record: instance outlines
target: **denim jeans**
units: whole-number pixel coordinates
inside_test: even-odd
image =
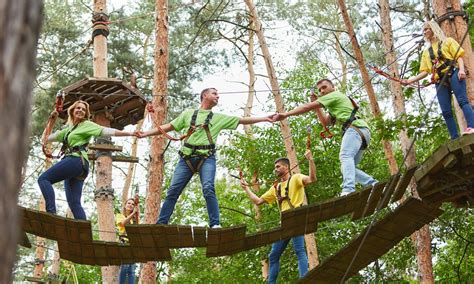
[[[452,92],[455,95],[459,105],[462,110],[467,123],[467,127],[474,128],[474,116],[472,108],[467,97],[466,88],[466,80],[458,80],[458,69],[455,69],[451,77],[447,79],[451,82],[449,87],[441,84],[436,84],[437,98],[441,108],[443,117],[447,126],[451,139],[455,139],[459,137],[459,135],[455,119],[453,115],[452,108]]]
[[[38,183],[44,198],[47,212],[56,214],[55,195],[54,190],[52,185],[60,181],[64,180],[64,185],[67,202],[73,214],[75,219],[79,219],[86,220],[86,216],[81,204],[81,199],[84,180],[78,178],[83,174],[83,170],[87,168],[88,172],[88,162],[85,168],[80,157],[67,156],[40,175],[38,179]]]
[[[356,182],[361,184],[364,186],[368,186],[377,182],[374,178],[356,167],[361,160],[364,152],[361,148],[362,143],[362,139],[359,133],[350,126],[346,131],[342,139],[340,152],[339,156],[341,164],[341,170],[343,177],[342,193],[347,193],[355,191],[355,186]],[[358,128],[363,133],[367,143],[367,147],[370,143],[371,135],[368,128]]]
[[[135,282],[135,274],[136,264],[122,264],[120,268],[119,280],[119,284],[126,284],[128,279],[128,284],[134,284]]]
[[[286,248],[290,240],[289,238],[285,240],[281,240],[274,243],[272,245],[271,251],[269,255],[269,275],[268,282],[272,284],[272,283],[276,283],[280,268],[280,258],[283,252]],[[306,274],[308,270],[308,260],[307,255],[305,249],[304,240],[304,236],[299,236],[291,238],[293,247],[297,257],[299,274],[300,279]]]
[[[174,210],[177,201],[183,190],[191,179],[193,175],[193,173],[186,163],[184,159],[180,158],[174,172],[170,187],[167,192],[167,195],[161,209],[157,224],[168,224],[170,218]],[[216,158],[214,154],[205,159],[199,171],[203,194],[205,199],[209,218],[209,226],[220,225],[218,201],[216,197],[214,183],[216,171]],[[202,157],[195,157],[190,159],[191,162],[195,167]]]

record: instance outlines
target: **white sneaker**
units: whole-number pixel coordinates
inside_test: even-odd
[[[219,225],[214,225],[210,228],[213,229],[223,228]]]
[[[355,191],[349,191],[343,190],[340,195],[341,196],[345,196]]]

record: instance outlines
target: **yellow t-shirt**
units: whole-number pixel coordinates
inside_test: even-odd
[[[289,198],[294,208],[298,207],[302,205],[304,198],[304,185],[302,180],[303,176],[302,174],[295,174],[291,176],[289,188],[288,193]],[[277,189],[274,185],[260,197],[265,200],[269,204],[273,203],[273,202],[277,201]],[[291,209],[288,199],[286,199],[282,202],[280,210],[285,211]],[[284,197],[286,196],[286,189],[288,181],[283,182],[279,183],[281,188],[281,196]]]
[[[128,242],[128,239],[125,227],[122,223],[126,218],[122,213],[118,213],[115,217],[116,226],[118,233],[119,239]],[[130,221],[130,224],[134,224],[134,222],[133,217]]]
[[[444,58],[451,60],[456,60],[464,55],[464,48],[460,47],[457,41],[450,37],[447,37],[445,41],[443,41],[442,46],[441,52]],[[420,65],[420,72],[424,71],[432,74],[432,63],[428,49],[425,49],[422,54]],[[439,42],[435,42],[437,43],[432,44],[434,56],[437,57],[438,54]],[[448,69],[445,67],[445,70],[440,70],[444,72]],[[437,80],[439,75],[435,74]],[[443,65],[443,62],[438,63]],[[453,57],[456,55],[456,58]],[[459,52],[458,50],[459,47]]]

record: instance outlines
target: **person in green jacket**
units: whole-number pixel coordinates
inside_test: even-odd
[[[50,135],[45,139],[49,142],[63,142],[62,152],[64,156],[61,160],[39,176],[38,183],[46,203],[46,211],[53,214],[56,214],[55,195],[52,185],[58,182],[63,181],[68,204],[75,218],[85,220],[86,216],[81,204],[81,199],[84,180],[87,176],[89,171],[89,163],[87,153],[87,145],[92,137],[129,136],[133,136],[135,132],[127,132],[101,126],[89,120],[90,115],[89,104],[83,100],[78,100],[71,105],[67,110],[68,118],[65,128]],[[58,112],[52,111],[51,116],[57,116]],[[42,141],[45,145],[46,141]]]

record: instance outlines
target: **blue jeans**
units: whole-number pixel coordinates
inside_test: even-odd
[[[136,264],[122,264],[120,268],[119,283],[121,284],[125,284],[127,281],[128,279],[128,284],[134,284],[135,282],[135,274]]]
[[[183,190],[191,179],[193,175],[193,173],[186,163],[184,159],[180,158],[178,163],[175,169],[171,184],[167,192],[167,195],[161,209],[157,224],[168,224],[170,218],[174,210],[177,201]],[[216,169],[216,159],[214,154],[205,159],[199,171],[203,194],[205,199],[209,218],[209,226],[220,225],[218,201],[216,197],[214,184]],[[190,159],[191,162],[195,167],[202,157],[195,157]]]
[[[346,131],[342,139],[340,152],[339,156],[341,164],[341,170],[343,177],[342,193],[346,193],[355,191],[355,186],[356,182],[361,184],[364,186],[368,186],[377,182],[374,178],[356,167],[361,160],[364,152],[361,148],[362,143],[362,139],[359,133],[354,129],[349,127]],[[368,146],[370,143],[371,135],[368,128],[358,128],[363,133]]]
[[[442,111],[442,115],[444,119],[448,129],[451,139],[455,139],[459,137],[459,135],[455,119],[454,118],[452,110],[452,98],[451,94],[454,93],[459,105],[462,110],[467,123],[467,127],[474,128],[474,116],[472,108],[467,97],[466,86],[466,80],[458,80],[458,69],[455,69],[451,77],[446,78],[450,81],[450,86],[440,85],[442,84],[436,84],[437,96],[440,107]]]
[[[78,178],[83,174],[83,170],[88,171],[88,163],[84,166],[80,157],[66,156],[38,177],[38,183],[44,198],[47,212],[56,214],[55,195],[52,185],[60,181],[64,180],[64,185],[67,201],[75,219],[79,219],[86,220],[86,216],[81,204],[81,199],[84,180]]]
[[[280,268],[280,258],[283,252],[286,248],[290,240],[289,238],[285,240],[281,240],[274,243],[272,245],[271,251],[269,255],[269,274],[268,283],[276,283]],[[291,238],[293,247],[297,257],[298,262],[299,276],[301,278],[307,273],[308,269],[308,260],[307,255],[305,249],[304,240],[304,236],[298,236]]]

